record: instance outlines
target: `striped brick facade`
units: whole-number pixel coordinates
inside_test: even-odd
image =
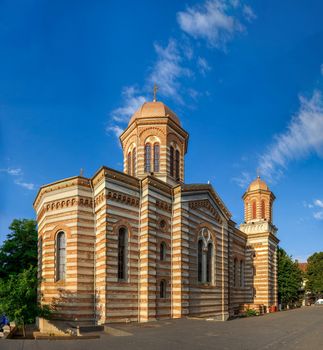
[[[39,275],[41,279],[39,290],[39,301],[52,306],[57,319],[94,322],[98,324],[117,322],[145,322],[162,318],[209,317],[224,320],[237,313],[246,305],[262,304],[266,306],[277,305],[276,228],[271,224],[273,195],[268,189],[255,190],[249,188],[244,197],[246,221],[239,230],[231,219],[231,214],[211,185],[195,184],[184,184],[184,158],[187,148],[188,135],[175,115],[165,106],[152,102],[135,114],[128,127],[120,138],[124,152],[124,173],[105,167],[100,168],[92,178],[76,176],[41,187],[34,203],[39,227]],[[159,161],[159,172],[145,173],[145,144],[147,140],[152,143],[158,140],[160,146]],[[62,231],[66,236],[66,265],[64,278],[58,278],[59,254],[57,236]],[[178,151],[178,178],[173,177],[171,169],[171,147]],[[266,200],[266,209],[257,209],[257,217],[251,219],[250,204],[254,199],[261,203]],[[136,157],[128,170],[128,153],[136,148]],[[125,232],[124,253],[120,253],[120,232]],[[267,217],[258,217],[265,212]],[[125,270],[120,270],[121,263]]]

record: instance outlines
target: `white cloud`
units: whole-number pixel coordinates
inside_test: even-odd
[[[305,200],[303,203],[304,207],[308,208],[312,210],[313,216],[316,220],[323,220],[323,200],[319,199],[315,199],[312,203],[307,203]]]
[[[245,18],[248,22],[251,22],[252,20],[256,19],[257,16],[255,14],[252,8],[248,5],[244,5],[243,8],[243,14]]]
[[[122,94],[123,99],[124,103],[123,106],[116,109],[112,111],[111,115],[113,120],[119,122],[125,123],[129,121],[129,117],[145,102],[146,98],[142,95],[140,95],[138,90],[136,87],[132,86],[128,86],[123,89]]]
[[[231,40],[236,32],[240,32],[244,30],[243,26],[238,19],[238,18],[231,14],[232,10],[239,7],[239,1],[211,0],[207,0],[203,5],[199,5],[187,8],[186,11],[178,12],[177,15],[177,20],[181,29],[186,33],[196,39],[204,39],[212,47],[223,48],[228,41]],[[250,7],[249,12],[253,11]]]
[[[19,168],[6,168],[4,169],[0,169],[0,172],[4,172],[8,174],[9,175],[14,176],[18,176],[22,175],[22,170]]]
[[[245,188],[250,184],[251,180],[251,176],[249,172],[243,171],[239,177],[233,177],[232,180],[234,182],[240,187],[243,188]]]
[[[198,57],[197,61],[197,65],[202,75],[206,75],[207,72],[211,70],[211,68],[206,59],[201,57]]]
[[[16,179],[18,180],[15,180],[15,184],[16,184],[24,188],[29,190],[33,190],[35,189],[35,185],[33,183],[29,183],[25,182],[20,179]]]
[[[318,91],[314,91],[312,98],[308,99],[304,97],[300,96],[300,107],[299,111],[292,119],[286,131],[275,137],[273,144],[268,147],[264,154],[260,156],[259,165],[260,172],[271,181],[277,180],[283,173],[290,161],[304,158],[312,153],[316,153],[318,156],[323,157],[323,102],[321,93]]]
[[[155,43],[154,45],[155,51],[157,55],[157,59],[153,67],[147,80],[149,86],[151,86],[155,83],[158,85],[159,91],[158,91],[161,96],[170,97],[177,101],[177,102],[182,103],[183,101],[182,97],[180,93],[180,86],[181,88],[180,78],[189,77],[193,74],[190,70],[182,66],[182,62],[183,60],[179,51],[176,40],[170,38],[168,45],[165,47]]]
[[[313,217],[317,220],[323,220],[323,211],[317,211],[319,212],[315,212],[313,215]]]
[[[4,169],[0,169],[0,172],[2,172],[6,173],[10,176],[15,177],[19,177],[13,182],[17,185],[29,190],[34,190],[35,188],[35,184],[31,183],[28,183],[24,182],[22,177],[23,175],[22,169],[20,168],[2,168]]]
[[[113,132],[117,138],[118,137],[122,134],[122,132],[125,130],[120,127],[121,126],[115,125],[111,125],[113,126],[108,126],[106,129],[107,132]]]

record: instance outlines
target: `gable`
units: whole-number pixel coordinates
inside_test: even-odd
[[[209,214],[213,217],[215,218],[216,222],[219,222],[217,223],[222,224],[223,222],[223,220],[217,209],[216,209],[208,199],[204,199],[202,200],[190,201],[189,203],[189,207],[192,209],[199,209]]]

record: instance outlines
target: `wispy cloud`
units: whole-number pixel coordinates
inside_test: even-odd
[[[15,178],[14,183],[17,185],[29,190],[34,190],[35,188],[35,184],[31,183],[26,183],[28,182],[23,181],[23,173],[21,168],[2,168],[1,170],[0,168],[0,172],[8,174],[10,176]]]
[[[14,181],[15,183],[16,184],[26,189],[30,190],[34,190],[35,188],[35,184],[31,183],[29,183],[25,182],[20,179],[18,179]]]
[[[238,18],[238,17],[233,14],[234,10],[240,9],[240,1],[210,0],[200,5],[189,7],[184,11],[178,12],[177,16],[177,20],[181,29],[186,33],[196,39],[202,39],[206,41],[209,46],[219,48],[225,48],[226,43],[232,39],[235,33],[244,31],[244,27]],[[253,12],[251,8],[247,6],[247,11],[244,6],[243,11],[246,16],[246,10],[248,13],[248,20],[251,20]]]
[[[22,170],[19,168],[2,168],[4,169],[0,169],[0,172],[7,173],[9,175],[14,176],[18,176],[22,175]]]
[[[129,121],[129,117],[144,103],[146,99],[145,96],[141,95],[139,90],[136,87],[132,86],[128,86],[123,89],[122,93],[123,103],[124,101],[123,106],[116,109],[112,111],[111,115],[113,120],[118,122],[122,122],[124,123]]]
[[[321,92],[315,91],[310,99],[300,96],[300,107],[299,111],[292,119],[286,131],[281,134],[276,136],[274,141],[268,148],[263,155],[260,156],[259,163],[259,169],[261,173],[271,181],[277,180],[284,172],[290,161],[304,158],[312,153],[316,153],[318,156],[323,157],[323,102]]]
[[[313,213],[313,217],[317,220],[323,220],[323,200],[317,199],[314,201],[315,212]]]
[[[198,57],[197,61],[197,65],[199,70],[201,74],[205,76],[207,72],[211,70],[211,67],[205,58],[201,57]]]
[[[183,67],[183,59],[178,47],[176,40],[170,39],[167,46],[163,47],[156,43],[154,45],[155,51],[157,55],[157,59],[147,80],[150,86],[155,83],[158,83],[160,95],[166,97],[171,97],[179,103],[183,103],[183,99],[179,93],[180,87],[181,85],[180,78],[192,76],[192,72],[187,68]]]
[[[316,199],[309,203],[305,201],[303,203],[304,207],[305,207],[311,210],[313,215],[314,219],[319,220],[323,220],[323,200],[319,199]]]
[[[233,183],[234,181],[238,186],[242,188],[246,188],[250,183],[252,179],[250,173],[246,171],[242,171],[240,175],[241,176],[233,177],[232,179]]]
[[[252,8],[248,5],[243,5],[243,14],[245,18],[248,22],[250,22],[257,18],[257,17]]]
[[[123,130],[120,126],[116,125],[110,125],[112,126],[107,126],[106,130],[109,134],[111,132],[117,137],[118,137],[122,134]]]
[[[320,68],[320,72],[323,77],[323,64],[321,64]]]
[[[177,21],[179,25],[181,40],[176,40],[176,36],[169,39],[167,44],[154,43],[153,46],[156,56],[155,60],[147,70],[143,86],[139,89],[133,86],[125,87],[122,92],[122,100],[121,107],[114,109],[110,115],[111,119],[105,130],[119,136],[131,116],[135,111],[146,99],[147,92],[151,90],[154,83],[158,84],[159,90],[158,95],[173,100],[175,103],[183,105],[185,99],[196,101],[203,94],[192,87],[187,80],[193,81],[195,77],[194,71],[187,67],[195,63],[199,72],[204,75],[212,68],[206,60],[195,53],[199,46],[195,45],[195,39],[204,39],[211,48],[225,49],[226,43],[233,38],[235,33],[243,31],[244,27],[241,23],[239,17],[243,20],[249,21],[255,17],[251,7],[244,7],[241,0],[208,0],[198,6],[188,7],[185,11],[177,12]]]

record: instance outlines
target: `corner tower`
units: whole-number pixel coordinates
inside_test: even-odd
[[[124,172],[138,178],[142,178],[150,174],[171,185],[175,185],[184,182],[184,157],[187,151],[188,141],[189,134],[182,128],[179,119],[176,114],[163,103],[155,100],[152,102],[145,102],[134,114],[131,118],[127,128],[120,136],[124,157]]]
[[[262,221],[266,221],[272,223],[273,216],[272,213],[272,209],[275,198],[274,194],[270,191],[266,183],[258,175],[257,179],[252,182],[243,196],[244,204],[244,215],[246,223],[253,223]]]
[[[251,290],[249,303],[257,306],[261,305],[265,306],[268,312],[270,307],[277,307],[278,302],[277,297],[277,246],[280,240],[276,237],[277,229],[273,223],[273,204],[275,197],[265,182],[258,176],[250,185],[242,197],[244,202],[244,223],[240,225],[240,230],[247,234],[247,254],[250,264],[250,270],[253,274],[249,276],[246,284]]]

